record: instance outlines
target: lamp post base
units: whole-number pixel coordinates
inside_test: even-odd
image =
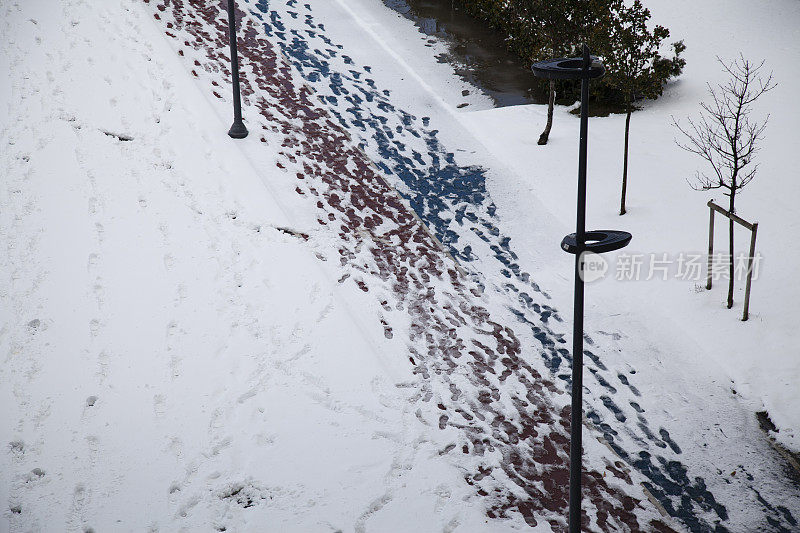
[[[232,138],[237,139],[241,139],[247,137],[249,133],[247,129],[241,121],[235,121],[229,130],[228,135]]]

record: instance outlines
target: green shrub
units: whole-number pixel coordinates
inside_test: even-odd
[[[616,112],[626,112],[628,103],[645,98],[658,98],[668,80],[682,73],[685,62],[680,56],[686,46],[682,42],[672,43],[672,57],[662,57],[659,52],[663,40],[669,38],[669,30],[661,26],[647,29],[651,13],[636,0],[631,7],[626,7],[622,0],[458,0],[469,15],[487,23],[503,36],[510,51],[527,61],[533,62],[556,57],[580,55],[580,46],[585,43],[589,46],[593,54],[602,57],[606,66],[608,75],[592,85],[591,99],[600,107]],[[637,77],[634,90],[628,87],[631,76],[622,71],[618,58],[630,51],[648,56],[647,68]],[[580,82],[561,81],[554,84],[558,103],[571,104],[580,98]]]

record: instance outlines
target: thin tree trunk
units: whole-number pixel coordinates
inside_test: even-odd
[[[628,165],[629,143],[629,131],[632,107],[629,101],[627,104],[627,113],[625,126],[624,149],[623,174],[622,179],[621,204],[620,205],[620,216],[626,214],[626,201],[627,179]]]
[[[734,223],[733,219],[729,219],[729,281],[727,303],[727,307],[728,309],[732,308],[733,304],[734,278]],[[735,210],[735,188],[731,188],[729,211],[732,215]]]
[[[554,108],[555,94],[555,82],[550,79],[549,86],[549,90],[548,113],[546,126],[538,141],[538,145],[546,145],[548,141],[552,125]]]

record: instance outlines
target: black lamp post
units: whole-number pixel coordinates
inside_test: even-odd
[[[572,374],[570,464],[569,533],[579,533],[581,526],[582,395],[584,292],[583,268],[585,252],[601,253],[619,249],[627,245],[632,237],[630,233],[610,230],[585,231],[585,224],[589,79],[602,77],[606,69],[598,59],[590,56],[588,47],[583,45],[583,58],[561,58],[536,63],[531,67],[535,75],[546,79],[581,80],[581,102],[576,233],[568,235],[562,240],[561,248],[575,256],[574,321],[573,333]]]
[[[228,133],[231,138],[238,139],[247,137],[248,131],[242,121],[240,90],[239,70],[236,31],[235,6],[235,0],[228,0],[229,39],[230,43],[231,64],[233,87],[234,121]]]

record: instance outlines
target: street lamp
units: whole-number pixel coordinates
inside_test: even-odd
[[[228,0],[228,8],[229,34],[233,88],[234,121],[228,133],[231,138],[238,139],[247,137],[248,131],[242,121],[239,70],[236,31],[235,6],[235,0]]]
[[[588,113],[589,83],[590,79],[602,77],[606,69],[597,58],[590,56],[588,47],[583,45],[583,58],[563,58],[537,62],[531,66],[535,76],[551,80],[581,80],[581,104],[576,233],[565,236],[561,244],[562,249],[575,255],[574,322],[573,330],[571,419],[569,509],[569,533],[579,533],[581,525],[582,386],[583,370],[583,339],[584,293],[583,268],[585,252],[600,253],[621,249],[629,243],[632,237],[630,233],[612,230],[598,230],[586,232],[585,227]]]

